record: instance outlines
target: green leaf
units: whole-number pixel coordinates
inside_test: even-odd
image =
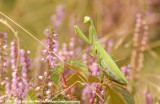
[[[135,104],[134,100],[127,90],[126,88],[118,86],[114,86],[114,90],[115,89],[120,92],[123,97],[127,103],[128,104]]]
[[[51,76],[52,80],[57,88],[58,90],[59,88],[60,78],[64,70],[64,65],[62,64],[58,65],[57,66],[57,67],[53,69],[52,70],[53,74]]]
[[[73,70],[82,74],[83,75],[85,75],[88,79],[89,74],[88,70],[88,66],[82,62],[81,61],[73,60],[69,60],[65,62],[65,67],[71,68]]]
[[[88,82],[100,82],[100,81],[97,77],[90,75],[89,76]]]
[[[111,103],[111,99],[109,95],[106,99],[106,104],[110,104]]]
[[[111,103],[109,104],[127,104],[120,92],[119,92],[115,89],[111,87],[108,86],[107,89],[108,93],[110,97],[110,101]],[[108,100],[108,95],[107,98]]]
[[[28,101],[26,102],[33,101],[32,104],[39,104],[34,101],[37,100],[36,93],[34,90],[29,90],[27,97],[28,98],[26,98],[22,101]]]
[[[74,84],[78,81],[82,83],[88,82],[87,81],[87,80],[84,76],[79,73],[75,74],[69,75],[68,74],[67,79],[68,86],[70,86]],[[80,79],[80,77],[81,77],[81,78]],[[82,81],[82,79],[83,79],[83,80]]]
[[[127,90],[126,87],[123,86],[119,84],[113,83],[112,84],[107,86],[106,88],[106,92],[108,95],[106,97],[110,96],[111,98],[111,103],[108,104],[119,104],[119,103],[121,101],[123,102],[121,103],[120,104],[135,104],[134,100]]]

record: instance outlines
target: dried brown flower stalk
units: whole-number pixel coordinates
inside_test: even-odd
[[[133,39],[133,44],[134,48],[132,52],[131,61],[131,68],[133,69],[132,74],[132,82],[133,80],[132,92],[133,96],[136,90],[136,83],[139,77],[139,74],[143,66],[144,55],[143,53],[145,49],[145,46],[147,42],[148,28],[147,24],[146,26],[146,22],[143,18],[142,14],[137,14],[136,24],[135,31]]]

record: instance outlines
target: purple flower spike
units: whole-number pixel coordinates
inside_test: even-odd
[[[58,7],[57,5],[56,12],[54,15],[52,15],[51,19],[53,23],[53,25],[57,28],[61,25],[64,19],[65,14],[64,11],[64,6],[63,5],[59,5]]]
[[[42,50],[42,52],[44,56],[42,59],[42,61],[47,62],[48,62],[49,68],[51,69],[56,67],[55,62],[58,61],[57,58],[52,52],[57,53],[59,44],[55,39],[57,39],[58,34],[54,34],[54,32],[51,32],[50,34],[49,29],[46,30],[49,30],[45,33],[47,36],[46,35],[47,39],[45,42],[45,43],[49,49],[49,50],[46,49]]]
[[[25,79],[26,78],[28,79],[27,80],[31,79],[29,77],[27,78],[27,73],[28,75],[29,73],[31,70],[32,63],[31,65],[32,60],[30,59],[28,59],[28,57],[30,53],[30,51],[25,52],[25,51],[21,49],[20,52],[20,58],[22,66],[22,75]]]
[[[130,70],[130,66],[125,66],[121,67],[122,72],[127,79],[128,80],[130,80],[130,76],[131,74]]]
[[[11,96],[11,84],[10,80],[6,77],[5,81],[5,85],[6,93],[9,99]]]
[[[22,67],[21,68],[21,73],[19,73],[20,70],[18,69],[20,69],[17,64],[18,52],[17,42],[15,40],[11,42],[11,56],[12,58],[11,63],[13,71],[12,74],[12,82],[11,86],[13,95],[12,93],[12,95],[15,100],[17,99],[18,100],[24,99],[27,96],[29,88],[28,87],[30,84],[27,82],[31,79],[29,75],[29,74],[31,70],[32,64],[31,65],[32,61],[32,60],[27,57],[30,55],[30,51],[25,52],[22,48],[20,51],[20,61],[19,65],[20,63]]]
[[[4,79],[5,77],[6,71],[7,73],[8,63],[6,50],[8,46],[7,47],[7,42],[6,37],[7,39],[7,33],[4,33],[0,32],[0,77],[1,81],[2,81],[6,80]]]
[[[18,49],[17,44],[15,40],[14,39],[11,43],[11,54],[10,54],[12,58],[11,63],[13,71],[14,70],[16,70],[16,65],[18,53]]]
[[[147,89],[145,92],[144,90],[145,103],[146,104],[153,104],[153,98]]]

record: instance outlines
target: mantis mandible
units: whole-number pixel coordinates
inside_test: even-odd
[[[95,27],[94,26],[93,21],[89,18],[91,17],[85,16],[84,19],[84,23],[89,23],[89,39],[87,39],[87,38],[76,24],[74,27],[74,29],[76,33],[81,39],[87,43],[87,44],[92,45],[93,42],[93,54],[92,54],[93,56],[97,55],[98,60],[98,64],[103,70],[103,74],[109,78],[111,80],[119,84],[124,85],[126,86],[128,82],[127,80],[122,73],[116,64],[110,56],[101,45],[98,41],[98,40]]]

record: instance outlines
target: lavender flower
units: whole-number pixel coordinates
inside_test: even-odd
[[[12,72],[12,85],[11,86],[13,91],[13,95],[14,97],[18,96],[19,91],[18,90],[18,83],[20,79],[20,77],[18,75],[18,70],[14,70],[14,72]]]
[[[76,47],[76,41],[74,37],[73,36],[70,40],[70,43],[68,44],[64,43],[62,47],[63,48],[59,50],[58,55],[65,61],[73,58],[77,58],[75,57],[79,55],[78,54],[81,52],[81,48],[80,47]]]
[[[29,74],[31,71],[32,64],[30,63],[32,63],[32,59],[28,59],[29,54],[30,56],[30,51],[27,51],[25,54],[25,52],[22,48],[20,51],[20,58],[22,66],[22,72],[21,70],[22,76],[24,79],[27,79],[27,77],[29,81],[30,78],[26,75]]]
[[[100,78],[101,74],[101,70],[99,68],[98,64],[95,62],[93,62],[90,66],[89,64],[89,68],[91,72],[91,75],[96,77]]]
[[[31,71],[32,63],[31,65],[32,61],[32,60],[27,57],[30,55],[30,51],[25,52],[22,48],[20,51],[20,57],[22,68],[21,75],[21,79],[18,83],[18,87],[20,88],[19,91],[20,89],[20,94],[19,94],[22,100],[23,99],[27,96],[29,88],[29,86],[32,86],[28,83],[31,78],[29,75],[29,74]]]
[[[121,68],[122,72],[124,76],[125,76],[127,80],[130,80],[130,74],[131,76],[130,70],[130,66],[124,66],[122,67]]]
[[[51,79],[51,75],[52,73],[50,69],[52,69],[56,67],[56,62],[60,61],[58,59],[53,52],[57,54],[58,50],[59,43],[55,40],[58,39],[58,34],[55,34],[52,29],[47,29],[45,30],[45,34],[47,38],[47,41],[46,39],[45,43],[48,48],[48,50],[46,49],[42,50],[42,52],[43,56],[42,61],[46,62],[47,66],[46,64],[47,69],[46,67],[47,70],[44,73],[44,75],[39,76],[39,79],[43,82],[41,83],[45,83],[44,84],[43,88],[42,86],[37,86],[37,89],[36,90],[42,89],[42,91],[38,92],[40,93],[36,95],[39,97],[42,97],[45,101],[45,99],[49,99],[51,97],[52,93],[51,93],[53,89],[52,90],[52,85],[53,85],[51,81],[52,81]],[[47,96],[42,95],[44,94],[47,94]]]
[[[16,64],[18,55],[18,49],[17,44],[15,40],[14,39],[11,43],[11,54],[10,54],[12,58],[11,61],[11,66],[13,70],[16,70],[16,66],[17,62]]]
[[[53,15],[52,15],[51,19],[53,23],[53,25],[57,28],[62,24],[64,17],[65,13],[64,12],[64,6],[62,5],[60,5],[56,7],[56,13]]]
[[[144,90],[145,103],[146,104],[153,104],[153,98],[147,89],[145,92]]]
[[[40,85],[42,84],[38,85],[37,86],[35,90],[38,91],[40,91],[36,94],[37,96],[37,97],[45,99],[50,99],[53,94],[53,93],[55,89],[54,89],[52,80],[50,76],[51,74],[50,70],[49,73],[46,71],[45,71],[43,76],[41,76],[43,75],[39,76],[40,81],[43,81],[41,82],[45,84],[42,86]],[[46,94],[46,96],[43,95]]]
[[[11,96],[11,83],[8,77],[6,77],[5,82],[5,87],[6,93],[9,99]]]
[[[12,75],[12,82],[11,87],[13,91],[14,92],[12,92],[14,97],[18,96],[18,89],[17,91],[18,87],[18,82],[20,79],[20,78],[18,74],[18,70],[16,66],[17,66],[17,61],[18,53],[18,49],[17,44],[15,40],[14,39],[11,43],[11,58],[12,56],[11,62],[11,66],[13,70]]]
[[[16,67],[20,65],[17,65],[18,51],[18,49],[16,41],[15,40],[11,42],[11,52],[12,62],[11,60],[13,72],[12,73],[12,86],[11,84],[13,96],[16,99],[14,100],[19,100],[23,99],[27,96],[30,84],[28,83],[31,78],[30,78],[29,74],[31,71],[32,63],[31,65],[32,61],[32,60],[28,58],[28,57],[30,53],[30,51],[25,52],[22,48],[20,51],[20,62],[22,66],[21,69],[22,67],[21,73],[19,73],[19,68],[21,67]]]
[[[7,62],[6,57],[7,53],[5,51],[7,47],[7,40],[4,40],[7,38],[7,34],[5,33],[0,32],[0,67],[1,71],[0,69],[1,73],[0,76],[2,81],[2,78],[4,78],[4,74],[7,70]]]
[[[82,99],[86,104],[91,102],[95,95],[95,93],[93,93],[93,91],[87,86],[83,89],[82,94]],[[95,83],[93,83],[90,85],[93,90],[96,91],[96,89],[97,89],[99,84]]]
[[[54,33],[51,29],[51,34],[48,28],[46,31],[47,39],[45,42],[45,43],[47,46],[49,50],[45,49],[42,51],[43,55],[45,56],[42,60],[48,63],[48,67],[51,69],[56,67],[56,66],[55,62],[58,61],[57,57],[51,52],[57,53],[59,44],[56,40],[58,37],[57,38],[58,34],[54,34]]]

